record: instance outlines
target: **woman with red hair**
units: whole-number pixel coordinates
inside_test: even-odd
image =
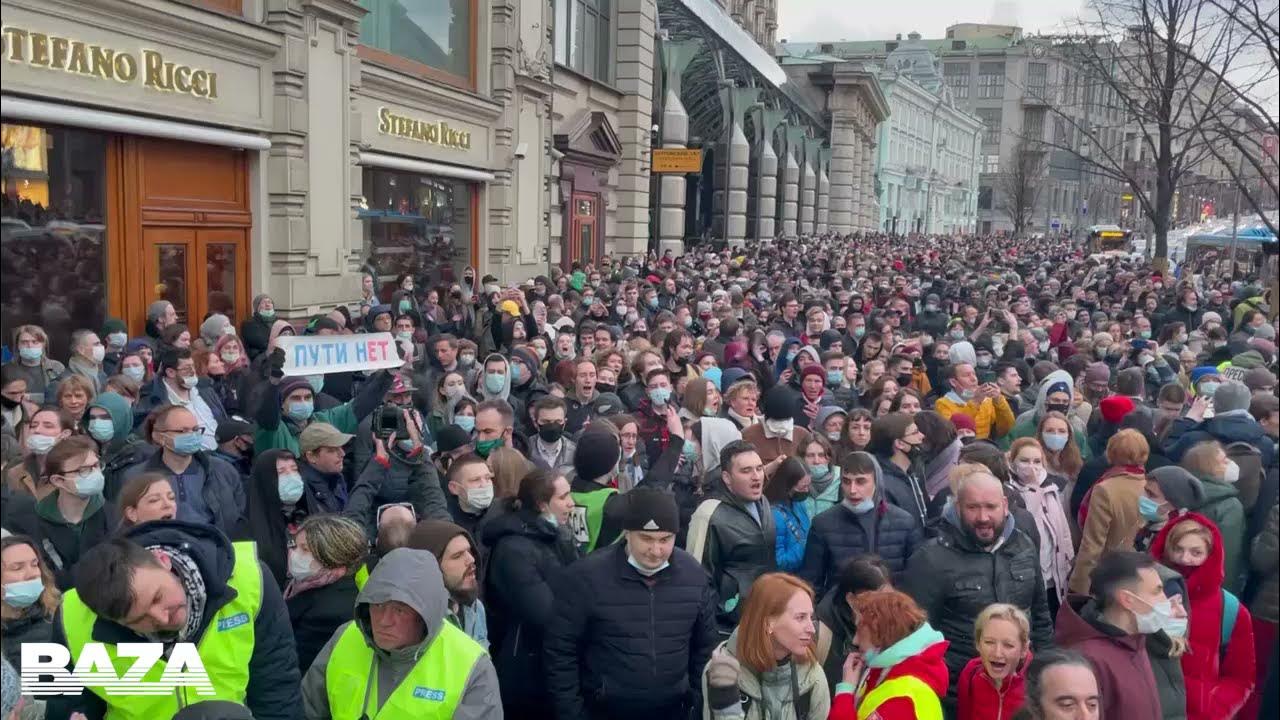
[[[1218,528],[1203,515],[1188,512],[1164,527],[1152,542],[1151,553],[1157,561],[1180,573],[1186,581],[1190,619],[1186,637],[1190,650],[1180,657],[1186,689],[1186,717],[1190,720],[1230,720],[1237,716],[1251,693],[1256,681],[1252,625],[1250,613],[1232,594],[1224,589],[1224,555],[1222,538]]]
[[[884,720],[943,720],[940,698],[947,692],[949,676],[944,658],[949,642],[927,622],[925,613],[910,596],[890,588],[857,594],[851,601],[857,630],[853,642],[860,650],[849,654],[843,668],[843,682],[838,685],[829,720],[857,720],[874,717]]]

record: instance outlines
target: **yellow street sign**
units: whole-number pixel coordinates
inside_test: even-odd
[[[702,151],[698,149],[652,149],[652,173],[691,173],[702,172]]]

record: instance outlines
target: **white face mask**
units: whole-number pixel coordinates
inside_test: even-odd
[[[1230,484],[1234,484],[1239,480],[1240,474],[1240,468],[1237,463],[1228,459],[1223,474],[1223,482]]]
[[[104,346],[98,345],[92,348],[91,353],[92,360],[96,363],[101,363],[105,357],[106,350]]]
[[[318,571],[317,564],[312,556],[308,553],[301,550],[295,549],[289,552],[289,575],[295,581],[302,581],[312,576]]]
[[[470,510],[479,511],[484,511],[490,506],[494,498],[494,489],[492,483],[482,487],[465,489],[464,503]]]

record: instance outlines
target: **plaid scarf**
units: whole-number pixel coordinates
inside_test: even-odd
[[[188,604],[188,610],[185,626],[175,631],[164,631],[148,635],[148,638],[166,645],[166,657],[173,643],[182,642],[193,642],[197,636],[201,627],[207,599],[207,593],[205,582],[195,561],[186,553],[169,546],[155,545],[146,548],[154,553],[162,553],[170,559],[171,564],[170,571],[181,581]]]

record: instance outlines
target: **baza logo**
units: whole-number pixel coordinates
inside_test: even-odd
[[[195,645],[191,643],[176,643],[167,660],[163,658],[164,645],[160,643],[122,643],[115,646],[115,656],[120,661],[135,659],[121,677],[105,644],[86,643],[75,666],[70,670],[71,658],[69,649],[60,643],[22,643],[21,656],[22,694],[31,696],[78,695],[87,687],[104,690],[107,695],[169,695],[179,688],[190,688],[198,695],[211,696],[215,693]]]

